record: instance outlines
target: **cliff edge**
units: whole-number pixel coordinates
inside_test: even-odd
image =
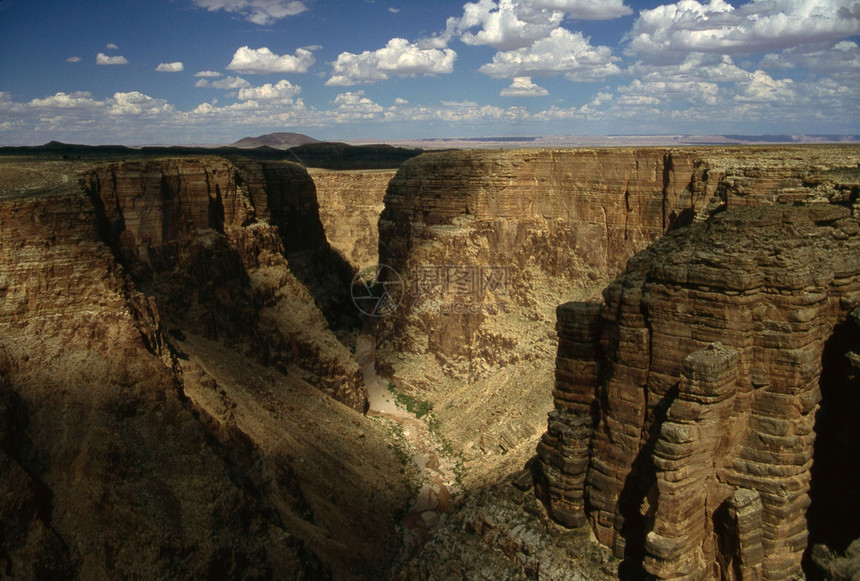
[[[846,355],[858,349],[846,329],[860,304],[860,220],[849,202],[847,206],[823,203],[736,209],[663,237],[631,261],[624,273],[604,291],[604,303],[570,303],[558,307],[559,350],[556,366],[555,410],[550,413],[548,430],[539,446],[537,490],[556,519],[571,527],[590,525],[599,540],[634,567],[640,563],[648,574],[661,579],[745,578],[784,579],[798,574],[808,539],[807,515],[817,513],[817,534],[842,544],[849,522],[858,522],[857,504],[847,498],[838,512],[814,505],[830,494],[858,484],[856,469],[839,470],[838,452],[823,450],[816,435],[853,432],[844,442],[857,442],[856,423],[834,414],[835,408],[857,406],[841,372]],[[812,472],[813,458],[821,456],[822,469]]]
[[[101,164],[5,160],[0,195],[0,560],[0,575],[15,578],[104,577],[177,578],[328,578],[362,571],[381,576],[396,553],[395,517],[409,497],[387,429],[363,415],[367,395],[357,363],[331,331],[315,296],[324,280],[302,280],[301,265],[331,255],[319,217],[313,181],[299,165],[276,162],[246,162],[210,157],[150,159]]]

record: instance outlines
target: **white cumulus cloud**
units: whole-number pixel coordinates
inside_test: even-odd
[[[295,55],[277,55],[268,48],[251,49],[247,46],[243,46],[236,51],[231,62],[226,68],[230,70],[248,74],[285,73],[305,73],[315,62],[315,57],[310,50],[303,48],[297,49]]]
[[[510,86],[504,89],[500,92],[500,96],[505,97],[535,97],[548,95],[548,91],[544,88],[532,82],[531,77],[515,77]]]
[[[174,113],[175,109],[166,100],[153,98],[136,90],[131,92],[117,92],[109,102],[107,112],[112,115],[123,116],[154,116]]]
[[[524,108],[518,107],[505,108],[488,105],[481,105],[472,101],[455,102],[451,101],[444,101],[437,105],[409,105],[405,103],[397,103],[386,111],[383,120],[387,122],[440,122],[462,131],[462,124],[468,124],[481,126],[482,130],[486,130],[487,124],[504,124],[515,123],[528,120],[529,114]]]
[[[305,12],[308,8],[304,2],[297,0],[194,0],[194,4],[210,11],[216,11],[223,10],[229,13],[237,13],[247,20],[258,25],[269,25],[281,19]]]
[[[172,62],[170,63],[161,63],[156,67],[155,71],[160,72],[180,72],[184,70],[184,66],[182,62]]]
[[[855,0],[754,0],[736,7],[722,0],[712,0],[708,3],[701,3],[695,0],[682,0],[641,12],[628,36],[629,42],[628,52],[654,61],[675,61],[690,52],[713,52],[723,54],[737,54],[775,51],[808,43],[837,40],[849,36],[860,34],[860,3]]]
[[[735,101],[746,102],[782,102],[787,103],[793,101],[796,94],[793,87],[793,79],[788,79],[780,80],[774,79],[765,72],[758,70],[751,74],[748,80],[738,84],[739,91],[734,97]]]
[[[643,81],[680,81],[697,80],[726,83],[748,80],[750,73],[737,66],[729,55],[721,55],[702,53],[689,53],[681,63],[657,65],[638,62],[630,66],[625,72],[633,77]]]
[[[71,93],[59,92],[52,96],[40,99],[33,99],[27,104],[32,107],[43,108],[76,109],[101,107],[104,102],[94,99],[91,93],[78,91]]]
[[[528,46],[536,40],[545,37],[563,21],[564,13],[557,10],[537,10],[520,1],[514,0],[481,0],[464,4],[463,15],[458,18],[449,18],[446,23],[446,30],[443,38],[447,40],[453,37],[459,37],[462,42],[471,45],[489,45],[500,50],[511,50]]]
[[[239,89],[252,86],[249,82],[241,77],[235,76],[228,76],[211,82],[208,78],[202,78],[197,81],[194,86],[199,88],[206,87],[212,87],[220,89],[229,90]]]
[[[358,120],[366,120],[378,117],[384,110],[382,106],[365,96],[363,91],[357,91],[355,92],[348,92],[337,95],[333,102],[336,107],[335,121],[340,122],[350,122]]]
[[[112,43],[108,43],[106,46],[106,49],[112,50],[116,50],[119,48],[116,44]]]
[[[631,14],[632,10],[620,0],[480,0],[464,4],[462,16],[448,18],[444,33],[428,39],[424,42],[437,48],[445,47],[452,38],[457,38],[468,45],[488,45],[501,50],[513,50],[530,46],[533,42],[545,38],[567,18],[582,20],[601,20],[612,19]]]
[[[418,75],[448,74],[452,72],[457,54],[451,49],[423,48],[402,38],[393,38],[382,48],[375,51],[365,51],[360,54],[345,52],[341,53],[333,64],[332,76],[325,84],[339,86],[349,86],[359,83],[367,83],[388,79],[391,74],[402,75]]]
[[[532,8],[563,11],[568,18],[584,20],[608,20],[628,15],[633,13],[632,9],[625,5],[622,0],[534,0],[531,4]]]
[[[568,80],[577,81],[595,81],[622,72],[615,63],[620,59],[612,55],[611,48],[604,46],[594,46],[579,32],[574,33],[562,28],[557,28],[546,38],[536,41],[530,46],[511,51],[499,52],[494,55],[492,63],[485,64],[478,70],[490,76],[500,78],[511,78],[527,76],[548,76],[563,73]]]
[[[264,101],[277,100],[288,101],[300,93],[301,87],[294,85],[286,80],[282,80],[275,84],[268,83],[258,87],[248,87],[240,89],[238,95],[238,100],[253,100]]]
[[[802,67],[807,69],[817,76],[828,74],[834,77],[856,82],[860,75],[860,48],[856,42],[846,40],[835,43],[828,43],[803,46],[765,55],[761,61],[761,67],[767,69],[790,69]]]
[[[78,56],[72,56],[68,58],[67,57],[66,62],[75,63],[81,61],[81,58]]]
[[[200,71],[194,74],[195,77],[205,77],[203,78],[212,77],[220,77],[221,73],[214,71],[204,70],[206,71]]]
[[[635,78],[629,85],[619,88],[619,92],[623,94],[615,101],[620,104],[654,104],[662,102],[671,103],[688,103],[702,105],[717,105],[719,98],[719,87],[716,83],[690,80],[686,81],[653,81],[643,82]]]
[[[229,90],[245,88],[251,86],[249,82],[241,77],[228,76],[226,77],[212,82],[211,85],[216,88],[221,89]]]
[[[123,65],[128,63],[128,61],[125,57],[121,56],[108,56],[103,53],[98,53],[96,59],[96,65]]]

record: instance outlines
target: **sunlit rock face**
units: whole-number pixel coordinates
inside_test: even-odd
[[[684,191],[693,171],[690,158],[659,150],[584,151],[468,151],[425,154],[404,164],[389,185],[380,222],[380,261],[398,270],[405,277],[405,294],[396,315],[386,318],[394,351],[426,354],[436,359],[447,373],[461,377],[480,377],[496,366],[514,363],[530,358],[536,344],[547,343],[545,351],[553,351],[545,325],[532,326],[529,332],[529,321],[545,319],[571,288],[593,286],[621,268],[628,257],[662,234],[686,206],[703,209],[710,198],[702,188],[694,199]],[[459,312],[446,307],[466,304]],[[682,181],[675,177],[682,166]]]
[[[856,473],[858,345],[858,151],[856,147],[439,152],[411,160],[397,172],[335,172],[322,176],[290,163],[204,157],[61,164],[55,176],[22,167],[0,178],[0,567],[12,577],[213,577],[227,573],[252,577],[385,577],[399,549],[395,523],[411,494],[388,428],[363,415],[367,402],[361,371],[337,336],[349,335],[351,269],[378,259],[402,275],[402,300],[391,314],[365,318],[364,334],[378,334],[378,374],[434,403],[433,418],[465,459],[464,482],[476,488],[520,468],[539,440],[535,487],[559,524],[589,527],[628,564],[658,578],[783,578],[796,574],[805,547],[820,541],[841,552],[857,535]],[[517,545],[521,529],[497,536],[512,561],[536,546],[556,546],[556,539]],[[465,566],[483,570],[485,542],[474,536],[461,556]],[[821,548],[810,558],[833,572],[848,567]],[[444,543],[453,552],[469,529],[452,527]],[[520,500],[510,505],[548,521],[538,505]],[[563,560],[539,570],[567,574]],[[378,246],[371,228],[380,210]],[[492,524],[500,532],[517,519]],[[428,560],[421,570],[444,571]]]
[[[451,376],[478,378],[497,366],[524,360],[552,334],[552,308],[575,297],[577,290],[601,286],[623,269],[628,259],[670,230],[703,219],[717,211],[751,205],[849,198],[851,186],[837,187],[839,169],[856,165],[860,156],[856,147],[768,148],[727,148],[452,151],[424,154],[403,164],[389,185],[379,223],[379,261],[393,267],[404,278],[404,295],[395,314],[383,321],[392,352],[431,356]],[[498,304],[503,304],[508,317],[498,316]],[[505,349],[486,349],[491,344],[506,344]],[[459,312],[445,307],[464,304]]]
[[[330,578],[354,570],[380,577],[397,551],[393,518],[410,498],[387,433],[363,415],[367,399],[361,374],[348,349],[335,338],[320,307],[324,277],[305,277],[309,262],[328,274],[330,252],[319,217],[314,184],[305,170],[294,164],[201,157],[81,163],[4,160],[0,194],[0,567],[11,578],[142,577]]]
[[[389,182],[395,174],[395,170],[353,170],[335,171],[311,169],[310,173],[315,185],[320,207],[320,219],[325,229],[326,238],[333,248],[352,265],[359,270],[378,263],[378,219],[384,207],[383,199]]]
[[[380,260],[403,274],[404,295],[397,311],[380,319],[382,354],[403,384],[427,390],[442,389],[444,382],[421,381],[407,372],[411,355],[435,362],[434,373],[476,382],[557,354],[554,406],[541,446],[537,487],[557,521],[572,527],[587,525],[626,562],[661,578],[757,575],[777,579],[797,573],[807,543],[810,480],[825,344],[856,304],[858,252],[856,208],[860,151],[855,147],[822,147],[635,149],[568,151],[466,151],[425,154],[404,164],[389,185],[380,222]],[[544,313],[623,273],[603,293],[604,303],[566,304],[550,317]],[[460,312],[427,307],[427,288],[436,305],[466,304]],[[483,307],[505,303],[503,314]],[[493,279],[496,266],[505,276]]]
[[[811,476],[814,500],[838,479],[856,479],[856,471],[811,473],[817,433],[857,430],[833,409],[854,401],[843,389],[844,375],[832,373],[858,346],[844,327],[852,325],[860,302],[860,224],[856,205],[821,203],[795,206],[780,205],[733,210],[665,236],[631,261],[625,271],[605,290],[603,304],[570,303],[558,308],[559,351],[556,366],[555,407],[539,449],[538,489],[556,518],[569,526],[590,525],[599,540],[658,578],[786,578],[799,572],[807,542]],[[823,425],[818,404],[845,425]],[[818,520],[840,522],[846,515],[825,511]]]
[[[99,214],[84,190],[75,184],[63,192],[0,203],[0,478],[4,572],[12,578],[207,576],[225,568],[233,557],[247,564],[249,575],[324,570],[299,540],[268,520],[250,490],[232,482],[232,471],[253,466],[252,452],[232,467],[237,458],[212,435],[183,395],[164,337],[156,301],[140,292],[99,235]]]

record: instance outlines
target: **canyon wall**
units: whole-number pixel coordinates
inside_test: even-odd
[[[830,410],[854,402],[844,391],[826,385],[825,349],[838,352],[837,360],[851,350],[833,332],[847,324],[848,315],[860,305],[860,229],[855,171],[851,186],[830,188],[834,199],[847,202],[787,205],[733,210],[665,236],[629,262],[627,270],[604,291],[604,304],[569,303],[558,308],[559,347],[556,368],[555,408],[538,451],[540,461],[536,487],[557,520],[573,528],[588,523],[600,541],[659,579],[785,579],[798,574],[808,538],[807,515],[816,431],[846,434],[857,419],[826,426],[816,414],[823,392],[831,392]],[[860,484],[853,469],[818,474],[819,496]],[[832,509],[819,520],[836,523],[856,518]]]
[[[410,497],[387,431],[361,414],[367,403],[359,368],[331,332],[311,288],[292,271],[293,263],[329,252],[317,211],[313,182],[301,167],[284,163],[245,164],[214,157],[146,160],[107,164],[3,161],[0,195],[0,516],[0,575],[13,578],[98,577],[174,578],[178,577],[325,578],[355,574],[382,575],[397,551],[394,518]]]
[[[347,283],[328,280],[343,268],[334,262],[319,216],[314,183],[303,168],[293,163],[229,160],[214,158],[147,160],[109,164],[93,169],[84,177],[84,186],[95,206],[101,235],[133,277],[154,299],[170,325],[236,346],[264,363],[286,370],[290,366],[300,369],[306,379],[339,400],[363,412],[366,406],[366,395],[359,370],[348,351],[328,332],[328,324],[320,309],[329,296],[322,288],[326,283],[343,291]],[[319,275],[307,271],[317,267]],[[323,304],[315,305],[316,294]]]
[[[3,571],[12,578],[206,576],[228,569],[234,560],[248,565],[248,573],[325,570],[300,540],[269,521],[250,489],[234,483],[229,453],[215,441],[183,399],[161,331],[156,303],[138,291],[96,233],[97,214],[90,199],[77,188],[67,194],[0,203],[0,428],[0,482],[3,522]]]
[[[310,169],[309,173],[314,181],[320,206],[320,219],[324,227],[327,240],[346,260],[358,270],[376,264],[378,260],[378,219],[384,207],[383,199],[389,182],[395,175],[395,170],[352,170],[334,171],[315,169]]]
[[[554,306],[575,297],[577,289],[596,289],[622,270],[629,258],[668,231],[722,210],[763,203],[790,203],[849,195],[830,186],[838,176],[828,174],[856,166],[860,158],[857,147],[813,147],[551,150],[430,152],[404,163],[390,183],[379,225],[379,261],[399,271],[405,287],[397,312],[382,321],[394,352],[432,356],[445,374],[477,379],[493,368],[527,358],[535,343],[543,344],[546,332],[533,333],[535,319],[549,323],[551,332]],[[504,350],[487,350],[489,343],[508,345]]]
[[[554,520],[572,528],[587,525],[628,564],[658,578],[787,578],[797,572],[804,547],[817,539],[841,551],[859,532],[833,515],[856,514],[857,502],[834,500],[860,487],[851,477],[858,438],[855,401],[845,395],[858,382],[858,201],[860,148],[805,147],[438,152],[408,160],[389,183],[379,223],[378,258],[401,276],[393,312],[363,321],[378,340],[378,370],[398,388],[430,402],[434,429],[464,457],[463,487],[479,488],[521,462],[539,439],[535,486]],[[355,311],[348,295],[353,268],[376,260],[371,231],[386,172],[307,172],[296,164],[214,157],[97,164],[46,162],[34,186],[30,166],[11,171],[15,189],[0,181],[0,491],[0,568],[13,576],[252,577],[384,577],[398,549],[394,522],[410,495],[388,429],[360,413],[368,404],[360,370],[332,329],[354,333]]]
[[[554,408],[544,426],[536,486],[557,521],[574,527],[590,524],[599,539],[632,566],[659,577],[783,578],[797,573],[807,541],[806,515],[822,346],[853,305],[858,257],[851,205],[857,201],[860,150],[855,146],[447,152],[426,154],[405,163],[390,183],[380,224],[380,260],[401,274],[399,308],[379,319],[380,361],[396,386],[433,402],[437,414],[461,443],[468,466],[489,465],[488,454],[509,452],[533,436],[535,413],[552,396]],[[600,291],[633,257],[669,233],[669,238],[629,264],[628,272],[605,292],[606,307],[599,307]],[[555,385],[544,385],[542,363],[555,357]],[[684,247],[683,232],[714,232]]]

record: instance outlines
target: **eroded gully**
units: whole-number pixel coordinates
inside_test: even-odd
[[[409,448],[408,452],[420,475],[420,488],[410,502],[403,523],[403,540],[400,556],[401,561],[408,558],[433,537],[444,522],[451,507],[451,492],[457,486],[454,471],[455,462],[440,449],[438,439],[431,434],[428,424],[406,410],[397,406],[387,387],[387,382],[376,374],[375,338],[367,334],[361,334],[356,345],[356,360],[362,368],[370,405],[367,415],[387,418],[400,424],[403,436]]]

